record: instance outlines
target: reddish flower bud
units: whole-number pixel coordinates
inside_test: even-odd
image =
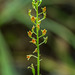
[[[40,29],[39,23],[38,25],[37,23],[37,28]]]
[[[36,44],[36,40],[34,39],[33,38],[31,42],[34,44]]]
[[[32,23],[33,22],[35,22],[35,17],[33,15],[31,18]]]
[[[32,32],[30,30],[28,33],[29,38],[30,37],[32,36]]]
[[[43,31],[42,29],[42,34],[45,35],[46,35],[47,30],[45,28]]]
[[[46,7],[44,7],[43,10],[43,12],[46,12]]]
[[[29,55],[27,55],[27,60],[29,60],[31,56]]]
[[[33,24],[32,31],[33,31],[35,27]]]

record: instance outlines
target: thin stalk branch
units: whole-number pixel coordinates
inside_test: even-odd
[[[38,21],[39,22],[40,22],[46,18],[43,18]]]
[[[40,38],[44,36],[42,35],[40,36],[38,37]]]
[[[38,58],[37,56],[33,55],[32,54],[33,57]]]
[[[32,39],[38,40],[34,38],[35,37],[29,37]]]
[[[39,15],[43,14],[43,12],[42,12],[37,15]]]
[[[36,23],[34,21],[33,23],[36,25]]]
[[[36,35],[37,35],[34,31],[33,33]]]
[[[39,44],[39,46],[43,44],[44,42],[43,40],[43,42]]]
[[[41,61],[42,61],[42,59],[38,60]]]

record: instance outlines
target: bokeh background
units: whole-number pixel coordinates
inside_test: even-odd
[[[41,24],[41,28],[44,29],[44,28],[48,30],[47,34],[48,38],[48,42],[46,45],[44,44],[40,47],[41,57],[43,59],[41,62],[41,74],[44,75],[75,75],[75,0],[43,0],[43,1],[40,7],[39,8],[39,12],[41,12],[41,7],[47,6],[47,17]],[[0,75],[32,75],[32,73],[30,69],[27,69],[27,65],[28,66],[33,62],[36,67],[36,60],[33,58],[30,59],[30,61],[27,61],[26,56],[27,54],[31,54],[34,50],[35,48],[36,47],[32,44],[28,42],[32,39],[30,39],[27,34],[27,31],[29,31],[33,24],[30,19],[28,15],[28,10],[31,9],[32,9],[31,4],[32,4],[31,1],[33,0],[0,0]],[[35,14],[34,9],[32,12],[33,16]],[[39,39],[42,41],[43,41],[43,39]]]

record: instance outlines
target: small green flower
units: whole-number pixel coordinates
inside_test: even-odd
[[[28,70],[30,68],[32,71],[33,75],[35,75],[35,69],[33,65],[33,62],[29,67],[28,65]]]
[[[46,44],[48,39],[48,35],[47,37],[43,37],[44,39],[44,43]]]
[[[30,17],[31,15],[31,9],[29,9],[28,14]]]
[[[44,17],[45,20],[46,16],[46,13],[47,12],[43,13]]]

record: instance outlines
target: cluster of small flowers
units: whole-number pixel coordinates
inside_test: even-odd
[[[37,56],[30,54],[31,55],[27,55],[27,60],[30,60],[31,57],[33,57],[37,58]],[[34,49],[33,53],[37,53],[37,48],[35,48],[35,51]]]
[[[36,44],[36,39],[32,37],[32,36],[33,33],[37,35],[34,31],[34,27],[35,28],[33,24],[32,31],[29,30],[28,35],[31,39],[32,38],[32,41],[29,42],[33,42],[31,43]],[[46,35],[47,30],[45,29],[40,31],[42,31],[42,36]],[[37,28],[41,28],[38,26],[37,24]]]
[[[46,7],[42,8],[42,13],[39,13],[39,15],[43,14],[44,16],[40,21],[40,17],[38,20],[38,24],[36,26],[36,22],[34,21],[36,21],[36,17],[32,16],[31,14],[31,10],[29,10],[29,13],[28,13],[31,19],[31,20],[35,25],[34,27],[34,24],[31,30],[29,30],[28,35],[31,39],[32,37],[32,40],[30,42],[36,45],[36,41],[37,42],[35,38],[31,36],[33,35],[31,34],[33,34],[37,35],[34,30],[36,28],[40,29],[40,25],[41,21],[45,19],[46,17]],[[46,29],[42,29],[44,30],[40,30],[42,31],[42,35],[40,37],[39,35],[39,39],[41,37],[45,38],[44,39],[44,43],[48,43],[47,42],[48,37],[42,37],[45,36],[47,32],[47,30]],[[35,6],[36,3],[38,3],[34,1],[36,0],[33,0],[32,5],[34,9],[36,9]],[[27,59],[29,60],[32,56],[33,55],[27,55]],[[36,48],[33,53],[36,53],[37,52],[37,48]],[[41,1],[40,0],[40,2],[41,2]]]
[[[33,32],[35,34],[34,30],[35,28],[36,27],[39,29],[40,29],[40,24],[42,20],[46,18],[46,7],[43,8],[42,9],[42,13],[45,14],[43,19],[40,20],[40,17],[38,20],[38,24],[36,25],[35,20],[36,22],[36,17],[32,16],[31,14],[31,10],[29,10],[29,15],[31,19],[31,20],[36,26],[34,26],[33,24],[32,30],[28,32],[28,36],[33,39],[32,40],[31,42],[34,44],[36,44],[36,40],[33,38],[32,37]],[[42,34],[43,36],[46,35],[47,30],[45,29],[40,31],[42,31]]]
[[[37,45],[37,38],[36,40],[33,36],[34,33],[37,37],[37,33],[35,32],[35,28],[39,30],[40,30],[40,27],[41,21],[45,19],[46,17],[46,7],[44,7],[43,9],[42,7],[42,12],[38,14],[38,16],[42,14],[44,15],[42,19],[38,18],[38,25],[36,22],[37,17],[32,16],[31,14],[31,10],[29,10],[29,13],[28,13],[31,19],[31,20],[34,24],[32,28],[32,29],[27,32],[29,37],[32,39],[30,42],[36,45]],[[41,36],[39,36],[39,38],[43,37],[44,40],[43,42],[39,44],[39,46],[43,44],[44,42],[46,45],[48,37],[44,37],[46,35],[47,31],[48,30],[44,29],[40,31],[42,32]],[[32,5],[35,10],[36,11],[37,11],[36,8],[37,2],[39,7],[40,3],[41,5],[42,0],[38,1],[40,0],[37,1],[33,0],[32,3]],[[38,58],[38,57],[32,54],[28,55],[27,56],[27,60],[30,60],[31,56],[32,57]],[[33,53],[37,53],[38,52],[37,49],[37,47],[33,52]]]

